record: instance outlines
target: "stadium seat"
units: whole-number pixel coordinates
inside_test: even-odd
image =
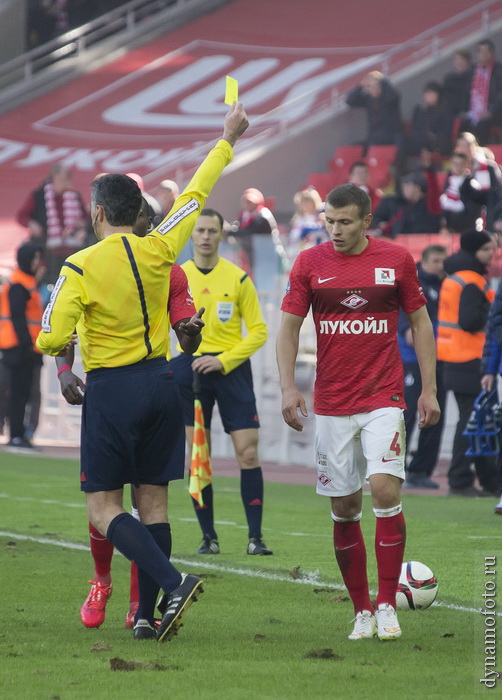
[[[392,176],[390,166],[395,160],[397,153],[397,146],[393,145],[385,145],[381,146],[369,146],[366,156],[366,161],[370,169],[371,177],[371,185],[374,187],[385,188],[390,184]]]
[[[438,185],[439,188],[441,192],[443,191],[448,173],[444,170],[441,170],[436,172],[436,177]]]
[[[350,169],[353,163],[362,160],[363,156],[363,147],[358,145],[352,146],[338,146],[335,150],[333,157],[329,160],[329,168],[335,179],[335,184],[340,184],[348,180]]]
[[[412,255],[416,262],[421,261],[421,255],[423,250],[430,245],[443,245],[446,249],[449,256],[458,250],[460,246],[460,234],[424,233],[418,234],[402,234],[397,236],[393,241],[398,244],[404,246]]]
[[[454,144],[457,139],[460,131],[462,120],[458,117],[453,120],[451,138],[453,146]]]
[[[339,183],[334,179],[333,173],[329,172],[330,173],[311,173],[308,175],[306,183],[302,189],[312,188],[316,190],[324,201],[327,194]]]

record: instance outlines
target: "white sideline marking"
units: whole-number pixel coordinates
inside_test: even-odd
[[[502,539],[502,534],[501,536],[489,535],[485,535],[483,536],[467,536],[467,539]]]
[[[51,499],[39,499],[32,497],[15,497],[5,493],[0,493],[0,498],[9,499],[13,501],[32,502],[60,506],[70,508],[86,508],[85,502],[77,503],[71,503],[63,502]],[[287,532],[274,530],[274,533],[282,535],[298,537],[323,537],[332,538],[332,534],[320,533],[315,534],[299,532]],[[248,525],[240,525],[236,522],[215,520],[216,525],[232,526],[233,527],[246,530],[248,529]],[[190,522],[197,523],[197,517],[176,517],[174,516],[169,519],[184,522]],[[273,531],[269,528],[263,527],[263,531]]]
[[[263,579],[270,581],[274,581],[308,585],[345,591],[345,586],[324,581],[319,578],[319,572],[305,572],[301,578],[293,579],[289,576],[252,569],[228,567],[192,559],[186,559],[171,557],[171,562],[224,573]],[[83,551],[90,551],[89,546],[63,541],[22,535],[15,533],[0,531],[0,537],[6,537],[16,540],[29,541]],[[448,604],[435,601],[431,606],[466,612],[480,613],[480,608],[470,608],[454,604]],[[376,595],[376,591],[370,590],[370,595]],[[502,612],[496,612],[495,615],[502,617]]]
[[[34,502],[53,505],[57,505],[66,507],[71,508],[86,508],[85,503],[66,503],[51,499],[38,499],[31,497],[14,497],[4,493],[0,493],[0,498],[10,499],[14,501],[29,502]]]
[[[3,531],[0,531],[0,536],[10,538],[16,540],[30,541],[42,544],[49,544],[75,550],[86,551],[90,551],[89,546],[75,543],[54,540],[47,538],[40,538],[11,533]]]

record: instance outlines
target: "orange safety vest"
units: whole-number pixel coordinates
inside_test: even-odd
[[[14,284],[21,284],[30,294],[26,307],[26,320],[33,344],[33,350],[39,352],[34,344],[41,329],[41,324],[43,309],[41,298],[36,286],[35,279],[32,275],[25,273],[19,269],[15,269],[13,272],[9,281],[3,284],[0,290],[0,349],[8,349],[19,346],[19,340],[12,323],[9,296],[10,287]]]
[[[439,302],[438,317],[437,359],[453,363],[462,363],[481,358],[486,334],[484,330],[473,333],[465,331],[459,326],[459,309],[461,293],[466,285],[475,284],[491,304],[496,293],[491,289],[483,276],[473,271],[465,270],[456,273],[446,278],[441,287]]]

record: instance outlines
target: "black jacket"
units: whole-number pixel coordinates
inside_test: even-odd
[[[488,97],[488,104],[487,109],[491,112],[495,119],[499,119],[502,114],[502,64],[498,62],[495,62],[491,73]],[[470,92],[474,75],[477,66],[473,66],[469,73],[469,84],[464,107],[465,111],[468,111],[470,99]]]
[[[368,134],[367,141],[368,145],[388,145],[395,144],[397,136],[401,130],[400,95],[390,82],[383,78],[381,94],[377,99],[368,94],[360,84],[347,93],[346,102],[348,106],[365,108],[368,116]]]

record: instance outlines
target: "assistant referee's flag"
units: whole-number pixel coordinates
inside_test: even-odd
[[[202,490],[211,483],[212,470],[204,423],[204,419],[201,401],[199,400],[200,386],[200,377],[198,372],[194,370],[193,388],[195,396],[194,405],[194,431],[191,460],[189,487],[189,493],[196,500],[200,506],[204,506]]]

